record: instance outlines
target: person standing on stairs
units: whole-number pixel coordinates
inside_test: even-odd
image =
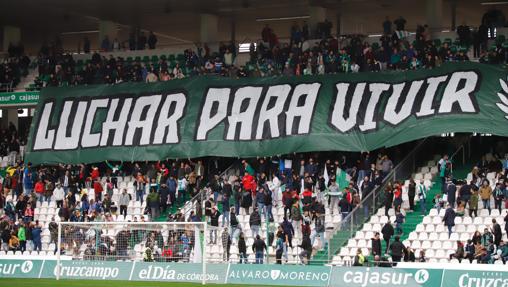
[[[371,244],[372,244],[371,248],[371,252],[373,256],[382,256],[381,251],[381,243],[380,236],[379,232],[375,232],[374,236],[371,240]]]
[[[403,233],[402,228],[402,224],[403,224],[405,220],[405,216],[401,213],[400,208],[396,210],[396,217],[395,221],[396,225],[396,233],[397,235],[401,235]]]
[[[452,208],[454,208],[456,201],[456,196],[457,188],[453,181],[449,176],[446,180],[446,188],[447,200],[449,204]]]
[[[455,220],[456,215],[454,210],[450,203],[448,205],[444,215],[443,220],[444,224],[448,227],[449,239],[452,233],[452,229],[455,224],[454,222]]]
[[[412,177],[409,182],[408,189],[408,194],[409,204],[411,212],[414,212],[415,208],[415,203],[416,187],[416,183]]]
[[[417,187],[418,189],[418,195],[420,207],[421,215],[426,215],[426,203],[427,193],[427,189],[424,184],[419,183]]]
[[[385,212],[385,216],[388,216],[389,212],[389,210],[392,206],[393,202],[393,189],[391,183],[388,183],[387,187],[386,187],[384,192],[385,192],[384,196],[385,198],[384,202]]]
[[[492,193],[492,189],[489,184],[489,182],[488,180],[484,180],[482,183],[482,185],[479,190],[480,197],[482,201],[484,210],[485,209],[488,209],[489,211],[489,216],[491,212],[490,202]]]
[[[382,235],[383,235],[383,239],[385,242],[386,247],[385,252],[387,254],[390,247],[390,240],[391,238],[394,234],[394,229],[389,220],[388,221],[383,227],[381,231]]]

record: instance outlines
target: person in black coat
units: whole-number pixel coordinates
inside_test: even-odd
[[[448,198],[448,202],[452,208],[455,206],[456,198],[456,194],[457,188],[456,186],[451,179],[448,179],[448,181],[446,187],[446,191]]]
[[[455,225],[454,221],[455,221],[456,214],[451,204],[448,204],[448,206],[445,212],[443,219],[444,224],[448,227],[449,237],[451,236],[453,226]]]
[[[238,248],[240,261],[239,262],[240,264],[244,263],[247,264],[247,251],[245,239],[243,232],[239,234],[240,235],[238,243]]]
[[[492,223],[493,225],[491,229],[491,231],[494,236],[494,242],[496,246],[499,246],[502,239],[502,231],[500,226],[496,221],[496,219],[492,219]]]
[[[405,247],[400,241],[400,237],[396,235],[395,240],[391,245],[390,247],[392,260],[394,262],[401,262],[402,257],[405,249]]]
[[[373,256],[380,255],[378,256],[382,256],[381,251],[381,243],[380,236],[379,232],[376,232],[371,240],[372,244],[372,249],[371,251]]]
[[[415,205],[414,206],[414,201],[416,193],[416,184],[413,178],[411,178],[409,183],[408,190],[408,196],[410,208],[411,211],[414,211]]]
[[[390,247],[390,240],[391,238],[394,234],[394,229],[389,220],[383,227],[381,231],[384,240],[386,244],[386,248],[385,253],[388,253],[388,251]]]

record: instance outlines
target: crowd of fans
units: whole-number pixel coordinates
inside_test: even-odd
[[[8,50],[8,54],[0,63],[0,92],[11,91],[18,85],[22,77],[27,77],[31,61],[29,57],[24,54],[24,49],[22,45],[14,45],[10,44]]]
[[[179,55],[165,55],[132,59],[112,56],[106,57],[94,53],[88,62],[74,61],[72,55],[64,54],[58,49],[42,48],[38,62],[40,76],[36,82],[36,87],[90,84],[112,84],[124,82],[147,82],[164,81],[202,75],[217,75],[231,77],[254,77],[314,75],[337,73],[375,72],[385,70],[396,70],[405,71],[423,68],[430,69],[439,66],[445,62],[456,62],[469,61],[468,52],[472,46],[475,50],[475,56],[483,63],[500,64],[506,61],[506,50],[504,46],[504,38],[500,36],[491,48],[486,45],[488,38],[478,36],[486,34],[472,31],[468,26],[462,25],[457,28],[458,40],[432,40],[427,26],[418,26],[414,41],[407,41],[409,34],[404,30],[405,20],[401,18],[394,20],[395,26],[392,30],[392,22],[387,19],[383,24],[384,33],[378,42],[370,44],[360,35],[351,35],[338,38],[330,34],[331,22],[323,22],[313,34],[321,41],[315,42],[310,40],[308,24],[304,24],[301,28],[296,24],[291,27],[290,41],[282,44],[273,30],[267,25],[261,33],[262,42],[252,43],[249,50],[250,59],[243,67],[236,64],[237,47],[232,43],[221,43],[218,52],[211,52],[206,44],[197,46],[195,50],[189,48]],[[150,49],[155,48],[156,36],[151,32],[148,38],[143,35],[131,38],[128,45],[130,50]],[[119,45],[116,39],[112,44],[106,37],[102,43],[102,51],[115,51]],[[90,42],[85,38],[85,44]],[[89,47],[84,52],[90,52]]]
[[[31,250],[40,251],[40,231],[47,223],[36,220],[38,202],[47,202],[57,208],[56,214],[47,218],[51,241],[48,243],[56,243],[55,226],[57,221],[82,222],[112,222],[118,217],[126,218],[128,205],[134,200],[140,202],[151,221],[167,215],[167,221],[188,222],[207,221],[210,229],[210,243],[215,245],[219,239],[227,245],[237,244],[241,254],[245,255],[246,227],[239,224],[237,217],[242,208],[249,217],[249,228],[254,239],[260,234],[261,224],[267,223],[272,225],[270,238],[257,238],[253,248],[258,257],[258,263],[262,262],[262,252],[258,248],[264,240],[276,240],[278,263],[287,255],[287,248],[293,246],[292,239],[296,236],[302,239],[300,248],[306,253],[301,254],[302,261],[308,261],[312,253],[312,247],[317,237],[324,239],[325,225],[325,205],[346,215],[360,203],[360,199],[370,193],[392,167],[391,161],[385,155],[372,160],[364,153],[360,159],[351,161],[344,156],[339,159],[318,162],[311,158],[287,166],[287,159],[260,159],[254,162],[242,161],[238,174],[229,178],[222,178],[214,163],[205,164],[202,160],[192,161],[164,161],[149,163],[113,163],[109,162],[93,165],[79,165],[35,166],[19,162],[6,168],[2,175],[0,201],[2,250],[21,251]],[[157,232],[144,231],[116,234],[116,241],[95,229],[85,230],[75,226],[66,226],[63,232],[63,249],[71,247],[73,255],[79,256],[79,246],[86,245],[85,255],[100,258],[110,256],[126,256],[127,241],[131,249],[136,243],[145,242],[144,260],[187,260],[193,245],[189,232],[173,234],[172,239],[157,244],[144,241],[154,237],[161,238]],[[204,211],[199,203],[190,214],[185,214],[180,210],[174,213],[168,211],[180,207],[189,199],[205,188],[210,196],[205,198]],[[127,193],[127,189],[119,185],[117,176],[131,176],[133,180],[133,193]],[[272,206],[284,205],[284,221],[274,223]],[[133,216],[128,219],[133,222],[148,220],[143,216]],[[177,259],[170,259],[170,254],[179,254]],[[242,261],[246,261],[247,256],[241,256]],[[118,187],[120,194],[113,194]]]
[[[438,214],[441,209],[446,209],[442,220],[447,229],[450,237],[454,229],[456,217],[478,217],[479,202],[491,214],[491,200],[495,203],[495,207],[504,218],[504,231],[508,236],[508,210],[503,216],[502,211],[508,207],[508,191],[506,187],[506,183],[508,172],[508,153],[503,157],[496,155],[483,156],[465,180],[453,179],[452,164],[447,155],[443,156],[438,163],[438,171],[443,183],[441,193],[436,194],[433,202]],[[468,242],[456,241],[457,247],[454,253],[449,255],[449,259],[476,261],[483,264],[493,264],[498,260],[505,264],[508,259],[508,241],[503,240],[503,229],[496,219],[492,218],[490,227],[486,227],[483,231],[477,230]],[[425,255],[425,250],[421,250],[419,256],[415,256],[415,251],[409,246],[404,246],[400,239],[401,232],[388,221],[383,227],[380,233],[376,232],[371,241],[371,253],[374,257],[373,264],[377,266],[392,266],[387,257],[390,253],[391,262],[427,262]],[[425,190],[419,192],[412,179],[408,189],[408,201],[414,201],[415,195],[425,200]],[[359,248],[352,265],[360,266],[368,263],[366,257]],[[404,219],[399,207],[395,207],[396,217],[395,223],[399,225],[403,223]],[[386,210],[393,206],[392,196],[385,196],[386,204]],[[386,250],[381,250],[381,239],[385,241]],[[391,194],[391,187],[387,187],[387,194]]]

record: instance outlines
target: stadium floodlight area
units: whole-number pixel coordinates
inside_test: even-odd
[[[97,261],[98,264],[105,261],[126,262],[138,261],[149,262],[202,263],[202,283],[206,283],[206,245],[205,236],[207,232],[207,224],[203,222],[59,222],[58,229],[58,239],[57,248],[61,251],[57,253],[57,269],[56,276],[58,280],[64,271],[61,262],[63,256],[71,257],[73,261]]]

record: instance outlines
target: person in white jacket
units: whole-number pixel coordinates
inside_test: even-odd
[[[62,188],[61,183],[57,182],[56,187],[53,191],[53,195],[54,199],[56,202],[57,208],[61,208],[63,206],[63,202],[65,195],[65,193],[63,187]]]
[[[281,183],[279,179],[275,174],[272,180],[271,185],[269,185],[269,187],[272,192],[272,194],[273,206],[276,207],[278,206],[280,190],[280,187]]]

